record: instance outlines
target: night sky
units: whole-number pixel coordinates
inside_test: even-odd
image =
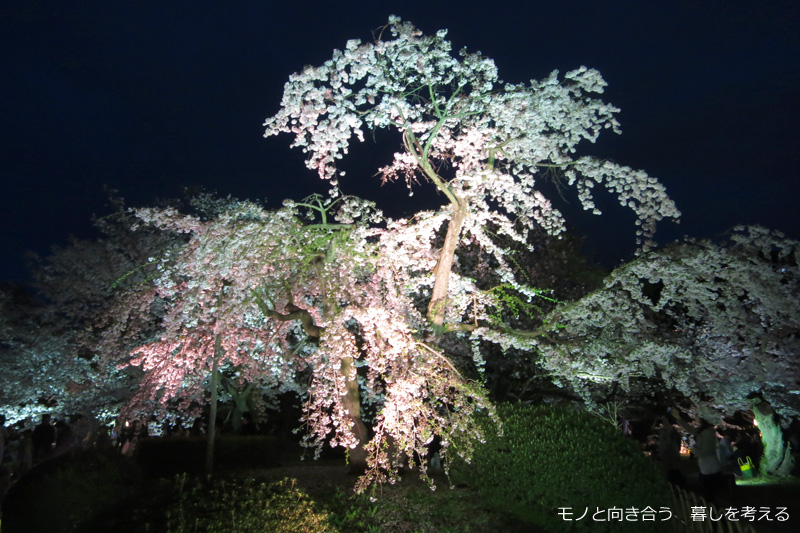
[[[0,5],[0,211],[1,281],[25,279],[24,250],[45,253],[51,245],[65,243],[69,234],[91,238],[90,215],[107,213],[105,186],[118,190],[130,205],[149,205],[157,198],[180,196],[182,188],[202,186],[220,194],[265,201],[274,208],[286,197],[298,199],[323,188],[315,173],[304,168],[302,152],[289,149],[290,135],[263,139],[262,120],[277,112],[285,80],[307,64],[318,65],[353,37],[365,40],[394,13],[428,33],[447,27],[456,50],[464,46],[495,59],[502,80],[517,83],[546,77],[554,68],[564,72],[584,65],[598,69],[610,85],[603,98],[621,109],[622,137],[611,134],[596,145],[585,145],[582,151],[645,170],[662,181],[684,215],[680,225],[665,223],[659,228],[660,241],[718,235],[737,224],[761,224],[800,239],[798,162],[800,89],[800,2],[790,1],[623,2],[607,1],[374,2],[170,1],[146,2],[4,0]],[[389,145],[380,151],[368,142],[353,152],[343,190],[377,200],[391,216],[407,215],[419,206],[407,197],[402,183],[379,188],[375,168],[390,161],[396,139],[384,136]],[[610,267],[629,257],[635,246],[633,218],[606,197],[603,217],[575,214],[576,198],[564,207],[568,220],[589,235],[590,249]]]

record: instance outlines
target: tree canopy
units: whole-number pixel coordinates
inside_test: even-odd
[[[659,391],[672,391],[692,401],[701,416],[714,422],[739,410],[750,410],[758,401],[767,401],[787,422],[800,416],[800,366],[796,357],[800,347],[800,271],[798,265],[800,242],[760,227],[737,227],[722,244],[707,240],[678,243],[649,253],[614,271],[606,280],[603,287],[577,301],[563,304],[554,313],[561,329],[534,341],[542,355],[542,363],[562,384],[571,384],[590,405],[618,396],[641,400]]]
[[[444,328],[446,311],[462,289],[458,282],[449,290],[456,250],[464,238],[474,241],[494,257],[505,281],[520,287],[506,258],[492,236],[497,233],[525,243],[528,230],[536,224],[555,234],[564,230],[563,218],[537,186],[545,168],[559,171],[568,185],[576,187],[582,207],[599,214],[591,192],[596,185],[606,188],[635,213],[642,246],[649,247],[657,221],[666,218],[678,219],[679,213],[659,182],[642,171],[590,157],[573,157],[582,140],[595,141],[602,130],[618,131],[614,107],[592,96],[602,92],[606,84],[598,71],[584,67],[568,72],[561,81],[556,70],[545,80],[516,85],[501,82],[492,59],[462,50],[454,57],[444,29],[427,37],[410,23],[393,16],[371,44],[352,39],[323,64],[292,75],[285,86],[280,112],[266,120],[266,137],[284,132],[294,134],[294,145],[308,154],[307,165],[338,188],[344,174],[336,169],[336,161],[346,156],[352,137],[364,141],[364,130],[393,129],[402,135],[403,149],[395,154],[393,162],[379,170],[382,181],[404,179],[410,191],[418,179],[430,180],[449,202],[434,224],[416,228],[429,241],[446,221],[448,230],[437,257],[427,314],[433,325]],[[457,317],[448,330],[461,328]],[[383,40],[384,32],[394,39]]]

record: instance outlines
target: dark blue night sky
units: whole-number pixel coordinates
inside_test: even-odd
[[[158,197],[178,196],[184,186],[203,186],[224,195],[263,200],[276,207],[284,197],[300,198],[323,188],[315,174],[304,167],[301,152],[289,149],[290,137],[262,139],[262,119],[276,112],[288,74],[324,60],[351,38],[370,39],[371,30],[384,24],[393,12],[429,33],[448,27],[455,49],[465,46],[494,58],[504,81],[521,82],[586,65],[600,70],[610,85],[604,99],[620,107],[623,132],[583,151],[648,171],[664,183],[684,215],[680,226],[664,224],[659,231],[662,242],[688,235],[702,237],[717,235],[737,224],[761,224],[800,238],[797,159],[800,100],[800,6],[797,1],[619,2],[527,2],[496,0],[489,2],[396,2],[142,2],[5,0],[0,6],[0,106],[3,139],[0,145],[0,234],[3,257],[0,279],[24,279],[24,250],[46,252],[50,245],[64,243],[70,233],[89,238],[91,214],[106,212],[104,184],[116,190],[132,205],[150,204]],[[610,266],[629,256],[635,246],[632,219],[608,200],[603,217],[567,216],[589,235],[591,249]],[[371,175],[391,154],[368,145],[355,151],[344,190],[375,199],[392,215],[408,214],[415,206],[400,183],[381,190]]]

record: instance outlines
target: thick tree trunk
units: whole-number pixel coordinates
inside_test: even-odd
[[[434,271],[435,280],[430,302],[427,311],[428,318],[436,328],[442,328],[444,324],[449,278],[455,258],[455,252],[460,239],[461,230],[467,214],[467,205],[460,197],[454,196],[455,200],[451,204],[453,208],[453,212],[449,222],[444,244],[441,251],[439,259]]]
[[[365,447],[369,440],[369,435],[366,427],[361,418],[360,399],[360,394],[354,358],[350,357],[344,357],[341,362],[340,371],[345,378],[346,391],[342,399],[343,406],[347,412],[351,423],[351,428],[359,443],[356,448],[348,450],[348,458],[350,470],[355,473],[363,473],[367,466],[367,455]],[[291,300],[286,306],[287,313],[282,314],[268,307],[266,303],[254,293],[257,304],[265,315],[281,321],[300,320],[305,331],[311,339],[318,340],[324,329],[315,324],[312,316],[307,310],[299,308]],[[315,265],[318,274],[323,295],[323,315],[327,317],[331,311],[331,306],[328,300],[324,274],[321,265],[318,261]]]
[[[467,214],[467,204],[436,171],[428,158],[432,140],[439,128],[445,122],[443,117],[432,132],[424,147],[416,137],[411,127],[404,130],[403,137],[404,147],[415,158],[420,170],[449,200],[453,210],[439,259],[434,270],[435,279],[430,302],[427,311],[427,316],[434,328],[440,331],[444,330],[444,321],[446,308],[449,277],[455,257],[455,252],[460,239],[461,230]]]
[[[367,429],[361,418],[359,386],[356,371],[355,362],[352,357],[344,357],[342,361],[340,369],[346,380],[346,392],[342,399],[343,405],[349,416],[351,423],[351,429],[360,443],[354,448],[347,451],[349,455],[348,460],[350,471],[356,473],[363,473],[367,467],[367,454],[364,446],[368,443],[369,437]]]
[[[753,411],[761,434],[764,451],[760,464],[760,469],[764,474],[782,477],[791,475],[794,465],[794,460],[790,444],[784,439],[781,427],[776,421],[773,409],[766,401],[754,407]]]

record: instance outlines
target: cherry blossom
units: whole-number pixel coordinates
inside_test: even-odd
[[[799,318],[797,301],[800,294],[799,242],[760,227],[737,227],[726,242],[690,241],[655,251],[617,269],[606,279],[604,287],[575,302],[565,304],[555,311],[561,330],[531,342],[541,351],[543,364],[562,384],[571,384],[592,405],[613,387],[621,387],[634,397],[657,388],[677,390],[696,405],[699,413],[710,421],[752,407],[755,400],[768,402],[786,423],[800,416],[800,367],[797,362]]]
[[[395,481],[399,467],[426,456],[426,445],[439,436],[445,469],[453,452],[469,460],[472,443],[484,437],[472,419],[476,411],[495,413],[479,380],[482,365],[481,342],[531,350],[551,323],[538,332],[518,332],[503,317],[510,297],[529,305],[547,294],[526,284],[503,242],[528,248],[534,228],[556,236],[565,230],[563,216],[543,193],[540,180],[555,178],[576,190],[582,207],[599,213],[592,192],[602,186],[635,212],[642,249],[647,249],[658,221],[680,216],[661,183],[641,171],[586,156],[576,157],[579,145],[594,142],[602,130],[619,131],[615,108],[597,98],[606,85],[597,70],[583,68],[518,85],[501,82],[492,59],[463,50],[454,55],[444,29],[429,37],[394,15],[372,43],[351,40],[323,64],[292,75],[286,84],[279,112],[265,121],[265,136],[292,133],[294,146],[308,154],[306,164],[332,185],[329,196],[314,195],[272,211],[250,202],[204,200],[204,207],[191,214],[174,207],[136,209],[130,227],[168,242],[127,271],[147,273],[114,297],[112,311],[96,318],[100,331],[119,335],[130,357],[109,366],[120,372],[141,372],[137,391],[125,407],[124,414],[168,416],[171,411],[198,415],[208,401],[211,371],[218,366],[239,385],[256,386],[263,401],[289,390],[304,398],[305,443],[318,449],[326,442],[347,448],[351,462],[365,470],[359,489],[374,481]],[[397,220],[386,219],[372,203],[344,193],[346,178],[336,167],[354,137],[363,142],[366,132],[387,128],[402,134],[402,148],[378,173],[383,181],[403,180],[411,194],[419,180],[433,183],[446,200],[442,208]],[[480,251],[498,283],[490,287],[458,262],[468,246]],[[473,364],[458,366],[444,347],[446,337],[472,347]]]
[[[580,141],[594,142],[603,129],[619,132],[615,108],[594,97],[607,85],[597,71],[583,66],[560,77],[557,70],[544,80],[516,85],[501,82],[492,59],[462,50],[454,57],[444,29],[429,37],[394,15],[372,43],[349,40],[344,50],[335,50],[330,60],[292,75],[285,86],[280,111],[265,121],[265,137],[285,132],[295,135],[293,145],[308,154],[307,166],[338,188],[342,175],[335,163],[346,155],[352,138],[364,141],[364,130],[391,128],[402,134],[403,150],[395,154],[393,162],[379,170],[383,181],[404,180],[410,189],[420,179],[431,181],[447,199],[447,236],[437,259],[427,315],[433,324],[444,331],[462,328],[457,323],[445,326],[447,310],[453,300],[449,286],[457,248],[465,238],[483,245],[495,256],[509,283],[513,283],[507,262],[487,231],[490,227],[523,243],[535,224],[556,235],[564,229],[562,216],[536,186],[543,169],[561,173],[567,184],[575,186],[583,207],[599,214],[591,191],[595,184],[606,188],[636,213],[640,245],[645,249],[651,246],[656,222],[664,218],[678,219],[679,213],[662,185],[642,171],[587,157],[573,158]]]
[[[118,369],[117,365],[130,349],[155,334],[160,315],[159,302],[154,300],[155,289],[145,282],[155,269],[148,258],[159,254],[180,241],[160,231],[131,231],[131,220],[121,199],[111,197],[112,213],[93,221],[101,237],[91,241],[72,238],[67,245],[54,247],[48,257],[32,256],[32,286],[26,290],[36,297],[22,304],[18,301],[4,300],[3,320],[9,328],[2,332],[4,351],[3,394],[0,404],[7,418],[17,420],[46,411],[58,417],[79,414],[109,422],[129,396],[130,387],[136,383],[136,373]]]
[[[188,232],[189,241],[156,259],[159,274],[153,281],[157,296],[165,303],[160,337],[133,349],[128,363],[145,372],[138,391],[124,412],[129,415],[155,413],[166,417],[172,410],[196,415],[207,402],[209,377],[214,361],[242,385],[256,385],[266,398],[291,390],[305,399],[302,423],[305,430],[304,443],[319,450],[324,443],[348,449],[351,463],[367,471],[359,486],[363,490],[370,482],[395,479],[402,462],[425,455],[425,448],[436,435],[447,437],[442,455],[446,463],[451,442],[457,445],[457,453],[469,458],[473,439],[481,439],[479,429],[468,422],[474,410],[494,411],[480,386],[463,377],[444,354],[424,341],[425,319],[415,307],[410,288],[401,285],[414,279],[402,257],[413,251],[413,239],[400,231],[400,241],[390,238],[395,224],[380,228],[381,215],[371,203],[350,196],[323,197],[315,195],[301,201],[286,201],[281,209],[271,212],[249,202],[237,202],[206,221],[168,209],[136,209],[140,224],[153,225],[169,232]],[[371,412],[374,435],[368,433],[363,410]]]

